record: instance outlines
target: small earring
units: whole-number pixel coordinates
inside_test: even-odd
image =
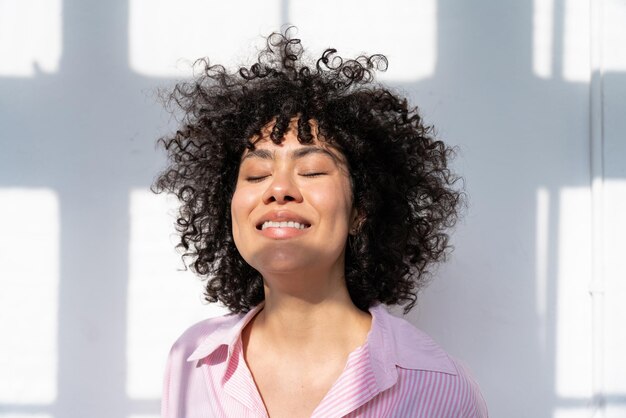
[[[352,225],[349,230],[349,234],[352,235],[356,235],[360,232],[363,225],[365,221],[365,219],[357,216],[354,220]]]

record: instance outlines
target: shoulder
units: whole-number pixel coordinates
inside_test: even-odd
[[[398,371],[399,383],[409,391],[407,399],[412,399],[417,403],[423,404],[426,399],[446,399],[446,405],[437,405],[437,411],[446,410],[445,416],[454,416],[472,418],[484,418],[488,416],[486,405],[479,386],[466,365],[461,361],[448,354],[437,342],[426,333],[404,319],[393,315],[385,311],[378,314],[385,320],[388,332],[386,336],[389,340],[389,347],[392,351]],[[433,405],[431,401],[426,405]]]
[[[391,314],[380,305],[370,310],[374,316],[376,330],[372,336],[375,350],[380,353],[387,353],[392,356],[387,359],[394,361],[397,366],[405,369],[438,372],[454,375],[458,373],[456,366],[448,354],[435,340],[406,320]]]
[[[410,416],[440,416],[464,418],[488,418],[487,406],[479,386],[467,368],[458,360],[451,358],[457,370],[457,374],[451,374],[434,371],[403,369],[398,370],[398,383],[396,392],[401,393],[405,403],[403,407],[415,412]]]
[[[473,376],[469,368],[461,361],[453,357],[450,357],[454,364],[457,370],[457,375],[451,380],[450,385],[449,392],[452,396],[452,400],[456,405],[458,410],[462,411],[464,417],[480,418],[484,418],[488,417],[487,406],[478,383]]]
[[[197,367],[197,362],[190,361],[190,357],[201,348],[213,342],[220,333],[236,324],[240,317],[239,315],[224,315],[199,322],[185,330],[174,343],[170,351],[167,361],[164,375],[161,408],[162,416],[170,418],[185,416],[189,416],[189,408],[195,409],[197,405],[204,405],[207,401],[206,394],[203,388],[205,384],[204,376],[201,369]]]

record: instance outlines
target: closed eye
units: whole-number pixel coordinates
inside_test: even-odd
[[[302,176],[309,177],[315,177],[327,174],[328,173],[320,172],[314,172],[312,173],[306,173],[302,174]]]
[[[267,177],[269,176],[259,176],[257,177],[247,177],[246,180],[250,182],[256,183],[261,181]]]

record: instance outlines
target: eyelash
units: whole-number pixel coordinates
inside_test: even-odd
[[[261,177],[247,177],[246,180],[250,182],[256,183],[261,181],[268,176],[263,176]]]
[[[247,177],[246,180],[253,183],[257,183],[260,182],[268,176],[261,176],[259,177]],[[327,174],[323,172],[313,172],[315,173],[310,173],[302,174],[302,176],[307,177],[316,177]]]

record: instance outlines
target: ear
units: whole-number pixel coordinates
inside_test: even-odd
[[[355,235],[359,233],[362,226],[365,220],[365,215],[360,213],[359,213],[357,209],[353,207],[351,213],[350,217],[349,230],[349,235]]]

